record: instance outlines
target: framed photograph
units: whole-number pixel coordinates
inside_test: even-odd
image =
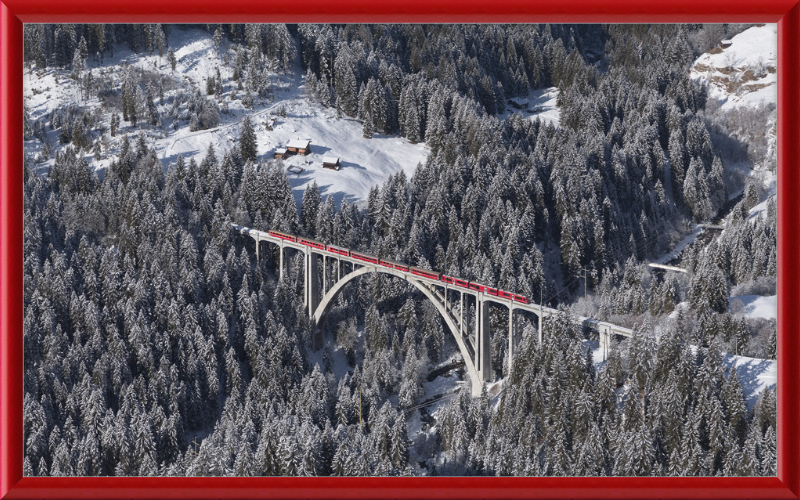
[[[800,362],[799,223],[800,154],[800,5],[794,0],[513,2],[293,2],[96,2],[89,0],[0,0],[0,498],[800,498]]]

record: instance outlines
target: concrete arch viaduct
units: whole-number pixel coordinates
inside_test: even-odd
[[[284,250],[290,247],[304,253],[304,301],[308,316],[315,328],[323,322],[328,311],[339,293],[351,282],[362,276],[372,273],[382,273],[405,280],[425,295],[435,307],[445,322],[460,350],[471,382],[473,396],[479,396],[485,382],[492,380],[493,375],[491,363],[491,334],[489,320],[489,303],[507,308],[509,315],[509,365],[513,356],[515,344],[514,312],[518,310],[535,314],[539,321],[539,343],[542,339],[542,319],[559,314],[559,310],[535,304],[526,304],[417,275],[272,236],[267,232],[232,224],[236,231],[255,240],[257,258],[259,258],[261,241],[279,246],[279,274],[282,279],[284,270]],[[605,357],[612,335],[632,337],[632,330],[605,322],[578,316],[579,321],[598,332],[601,349]],[[323,269],[328,270],[328,260],[335,260],[337,264],[337,280],[328,288],[327,272],[323,273],[322,289],[319,282],[319,262],[321,256]],[[464,295],[474,296],[475,312],[474,325],[464,319]],[[314,337],[314,350],[322,346],[321,332],[317,331]],[[349,263],[351,269],[342,276],[342,263]],[[458,308],[451,299],[452,294],[458,294]]]

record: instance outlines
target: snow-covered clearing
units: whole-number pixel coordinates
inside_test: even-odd
[[[743,295],[741,296],[734,296],[729,298],[729,304],[733,305],[734,301],[741,301],[743,308],[740,312],[745,316],[749,318],[758,318],[773,319],[777,320],[777,295],[768,296],[750,295]]]
[[[726,354],[723,355],[723,364],[726,368],[735,367],[739,379],[741,384],[748,407],[752,408],[761,392],[768,387],[774,386],[777,382],[777,361],[773,360],[755,358]]]
[[[328,194],[333,196],[338,206],[345,195],[350,202],[365,200],[373,186],[382,184],[392,175],[402,170],[409,180],[419,163],[424,163],[430,151],[425,144],[412,144],[400,137],[375,134],[370,140],[363,137],[361,122],[348,118],[336,119],[335,112],[296,98],[287,104],[287,117],[278,119],[273,131],[258,131],[259,154],[271,157],[275,149],[284,145],[291,139],[311,139],[311,153],[306,156],[292,156],[283,162],[288,166],[299,166],[304,170],[298,174],[288,174],[298,204],[306,186],[316,180],[324,201]],[[340,157],[340,170],[323,169],[321,160],[327,156]]]
[[[542,122],[551,124],[558,127],[560,118],[560,111],[556,104],[558,92],[558,87],[549,87],[530,90],[527,97],[508,99],[505,113],[498,114],[498,119],[503,120],[513,113],[522,113],[523,116],[532,119],[539,118]]]
[[[560,111],[556,105],[556,101],[558,93],[558,89],[554,87],[543,89],[537,89],[530,92],[529,97],[529,105],[532,112],[531,116],[538,116],[543,122],[550,123],[555,126],[559,126],[560,115]]]
[[[316,181],[324,200],[329,195],[333,196],[338,207],[345,195],[349,202],[365,200],[373,186],[380,185],[397,172],[403,171],[409,179],[419,163],[424,163],[430,150],[423,144],[412,144],[400,137],[375,134],[372,139],[363,138],[361,122],[350,118],[337,119],[334,111],[306,101],[302,95],[288,97],[269,107],[272,111],[282,106],[286,112],[286,118],[279,115],[270,117],[274,120],[273,130],[268,132],[264,119],[269,115],[263,112],[254,118],[259,158],[272,159],[277,148],[284,147],[292,139],[306,139],[311,141],[311,153],[305,156],[294,155],[283,161],[286,167],[295,166],[302,168],[302,172],[287,174],[296,200],[299,204],[306,186]],[[224,132],[218,129],[177,136],[169,152],[169,159],[174,160],[178,154],[204,156],[209,143],[215,143],[219,149],[226,150],[236,146],[235,141],[230,141],[227,136],[238,136],[238,126]],[[321,160],[327,156],[340,157],[340,170],[323,169]],[[299,93],[304,88],[300,84]]]
[[[288,74],[269,73],[274,95],[273,100],[259,103],[251,110],[244,108],[241,99],[245,92],[239,91],[236,99],[230,99],[236,87],[231,67],[224,64],[227,41],[218,54],[209,34],[201,29],[173,27],[168,41],[175,53],[177,63],[174,75],[166,56],[136,54],[121,46],[99,67],[90,61],[89,66],[95,78],[108,77],[117,89],[125,65],[148,71],[158,72],[175,79],[176,89],[166,91],[163,106],[156,102],[162,114],[171,108],[171,98],[179,92],[199,90],[205,95],[205,80],[219,69],[223,82],[222,102],[227,104],[228,112],[221,112],[219,125],[211,129],[192,132],[184,120],[176,131],[166,123],[164,130],[146,130],[141,122],[135,127],[123,120],[120,130],[101,160],[95,161],[90,150],[85,153],[86,160],[97,170],[108,168],[122,134],[148,133],[154,142],[157,155],[167,169],[181,154],[186,161],[192,156],[199,162],[204,158],[210,145],[214,146],[218,157],[235,147],[240,125],[245,116],[251,116],[257,135],[259,159],[271,160],[276,149],[294,138],[311,140],[311,153],[306,156],[292,156],[284,162],[287,167],[294,165],[304,169],[298,174],[289,173],[289,179],[298,204],[307,185],[316,181],[324,199],[332,194],[338,207],[344,197],[350,202],[364,201],[373,186],[381,185],[393,174],[402,171],[410,178],[419,163],[424,163],[430,151],[424,143],[412,144],[400,137],[375,134],[372,139],[363,138],[361,122],[347,117],[337,118],[335,111],[305,98],[304,77],[298,65]],[[44,117],[56,108],[72,103],[100,109],[98,98],[82,101],[76,82],[69,78],[69,71],[29,72],[25,69],[24,94],[32,119]],[[340,171],[322,169],[323,156],[340,157]],[[33,157],[41,150],[41,143],[34,139],[26,142],[25,151]],[[55,150],[63,148],[58,142],[58,131],[48,131],[49,138]],[[45,170],[53,165],[55,153],[36,167]],[[103,110],[102,124],[110,128],[110,113]]]

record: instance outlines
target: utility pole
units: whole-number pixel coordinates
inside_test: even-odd
[[[538,334],[539,334],[538,338],[539,346],[541,346],[543,338],[543,284],[540,288],[540,303],[539,326],[539,330]]]
[[[584,297],[586,302],[587,298],[587,275],[588,271],[587,271],[586,267],[583,268],[584,274],[584,288],[585,295]]]
[[[362,424],[362,395],[361,384],[359,380],[359,424],[360,428]]]

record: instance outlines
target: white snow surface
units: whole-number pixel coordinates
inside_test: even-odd
[[[692,67],[691,76],[694,80],[708,83],[709,97],[719,101],[723,110],[745,105],[755,105],[761,103],[777,103],[777,24],[765,24],[749,28],[731,39],[731,46],[724,49],[718,47],[698,58]]]
[[[741,313],[748,318],[761,318],[777,320],[777,295],[767,296],[749,295],[738,296],[730,297],[729,303],[733,303],[734,299],[743,302],[744,308]]]
[[[768,203],[768,199],[765,199],[756,205],[752,207],[749,211],[749,219],[755,218],[758,215],[766,212]]]
[[[310,145],[310,140],[294,139],[293,140],[289,140],[286,145],[286,146],[290,148],[301,149],[305,149],[309,147]]]
[[[560,111],[556,105],[556,101],[558,93],[557,86],[544,89],[539,89],[532,91],[529,97],[530,107],[533,112],[532,116],[538,116],[542,121],[553,125],[558,126],[560,122]]]
[[[777,195],[777,179],[775,174],[771,172],[758,172],[761,174],[768,174],[766,175],[761,175],[763,185],[765,186],[766,192],[766,198],[751,208],[749,212],[748,220],[753,220],[760,216],[762,217],[766,217],[769,202],[771,198]]]
[[[728,354],[723,354],[723,364],[726,368],[735,367],[748,407],[752,408],[763,390],[777,384],[777,361],[772,360],[746,357]]]

